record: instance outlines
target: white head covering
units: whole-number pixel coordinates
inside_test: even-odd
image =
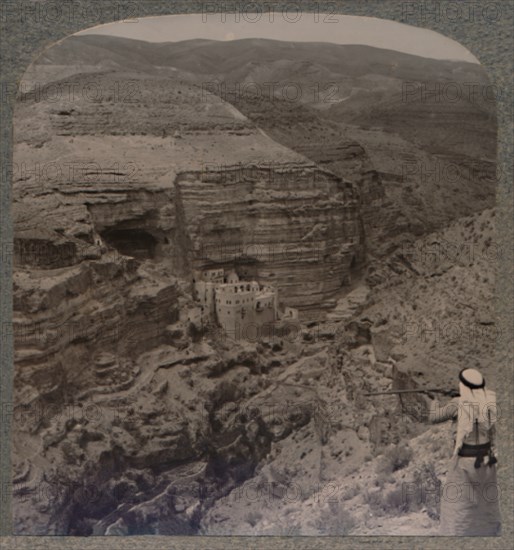
[[[496,421],[496,406],[495,393],[485,389],[485,380],[482,375],[478,370],[470,368],[465,368],[459,374],[459,392],[460,394],[459,403],[457,433],[456,438],[456,443],[454,451],[454,457],[462,446],[464,440],[475,428],[476,424],[489,428]]]

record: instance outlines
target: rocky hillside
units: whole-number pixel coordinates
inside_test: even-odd
[[[393,73],[394,82],[377,88],[388,98],[406,79],[420,79],[437,68],[432,61],[370,48],[290,44],[258,40],[229,43],[203,41],[161,45],[101,37],[71,38],[46,52],[26,77],[37,85],[20,94],[16,108],[13,208],[15,228],[14,263],[15,402],[13,447],[15,531],[20,534],[318,534],[408,532],[409,526],[428,534],[436,529],[437,507],[406,504],[398,495],[404,480],[444,480],[445,429],[423,424],[424,398],[365,397],[366,392],[405,387],[452,386],[463,363],[473,356],[489,379],[494,380],[492,351],[496,335],[491,303],[497,247],[494,242],[494,182],[490,175],[493,130],[483,135],[485,171],[481,178],[430,182],[411,167],[443,158],[423,137],[431,135],[421,110],[416,125],[424,128],[418,141],[396,126],[366,127],[360,111],[331,110],[313,102],[216,93],[201,87],[204,80],[262,82],[269,78],[300,79],[303,87],[321,78],[350,86]],[[276,325],[276,333],[238,343],[214,326],[198,327],[188,322],[193,268],[235,266],[241,275],[276,285],[281,303],[301,309],[300,323]],[[471,77],[476,66],[437,62],[438,78]],[[446,163],[470,158],[454,139]],[[478,111],[466,131],[490,124]],[[434,463],[422,464],[429,445],[434,452]]]
[[[491,207],[494,203],[496,140],[495,90],[481,65],[461,62],[435,60],[366,46],[322,43],[297,43],[260,39],[248,39],[225,42],[194,40],[175,43],[151,43],[115,37],[87,35],[73,37],[46,51],[26,75],[26,86],[72,76],[77,71],[130,70],[188,82],[231,103],[272,138],[354,184],[361,204],[361,237],[367,235],[367,252],[380,255],[389,252],[397,236],[430,232],[446,225],[452,220]]]
[[[492,301],[495,273],[501,249],[494,243],[494,211],[490,210],[452,223],[447,229],[412,241],[378,267],[370,269],[365,282],[340,302],[329,323],[316,328],[319,339],[332,335],[320,355],[289,365],[277,380],[289,379],[314,389],[326,402],[327,442],[318,444],[307,427],[277,444],[257,473],[217,502],[201,523],[208,534],[385,535],[437,535],[440,505],[433,494],[445,481],[454,439],[452,423],[433,425],[427,423],[427,409],[431,399],[446,400],[435,394],[366,397],[365,392],[404,388],[455,387],[459,370],[465,366],[479,368],[488,380],[494,381],[497,374],[494,352],[496,342],[503,336],[495,326]],[[308,400],[309,391],[301,389],[298,400]]]
[[[394,388],[453,387],[459,370],[472,357],[490,381],[494,379],[493,345],[497,337],[489,305],[495,270],[491,242],[493,211],[457,222],[443,232],[420,238],[374,271],[352,293],[361,300],[341,302],[329,321],[283,332],[256,342],[236,343],[212,331],[199,338],[180,321],[169,326],[167,343],[154,342],[149,351],[132,353],[133,363],[119,353],[96,352],[76,375],[87,383],[80,393],[69,381],[66,394],[47,395],[38,405],[40,423],[36,425],[34,412],[17,415],[19,432],[14,441],[16,529],[20,532],[87,534],[378,534],[436,534],[439,509],[436,502],[413,491],[411,500],[403,498],[404,488],[429,487],[444,482],[453,438],[449,424],[431,427],[426,424],[427,397],[368,396],[364,393]],[[473,255],[452,256],[449,246],[457,237],[473,243]],[[141,334],[141,324],[131,338],[152,338],[151,330]],[[439,257],[423,255],[429,245],[432,252],[442,246]],[[149,310],[160,311],[160,302]]]
[[[22,264],[61,267],[79,262],[84,249],[100,254],[101,241],[113,249],[143,258],[152,258],[167,264],[173,274],[192,279],[192,269],[213,264],[244,264],[256,276],[279,287],[283,303],[319,313],[341,288],[357,258],[363,258],[358,204],[352,183],[322,168],[309,159],[273,141],[241,113],[212,95],[206,98],[198,88],[157,78],[135,80],[132,74],[97,75],[95,83],[103,91],[137,86],[138,96],[133,104],[117,101],[114,91],[97,101],[39,102],[28,96],[19,102],[16,161],[21,165],[27,157],[40,171],[28,170],[15,183],[16,248]],[[63,247],[70,252],[63,260],[52,259],[44,250]],[[72,80],[79,90],[91,83],[90,77],[78,75]],[[328,257],[340,258],[328,273],[325,267]],[[44,227],[46,234],[37,236],[38,227]]]

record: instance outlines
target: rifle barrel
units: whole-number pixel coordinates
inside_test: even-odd
[[[429,388],[425,389],[413,389],[393,390],[381,392],[366,393],[365,396],[388,395],[392,395],[406,393],[424,393],[428,392],[439,393],[450,394],[451,390],[446,390],[438,388]]]

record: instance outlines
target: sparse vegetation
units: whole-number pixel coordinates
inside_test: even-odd
[[[327,507],[323,509],[320,515],[315,521],[316,527],[321,534],[335,536],[345,536],[350,534],[352,530],[356,525],[355,519],[353,517],[344,507],[341,502],[333,501],[329,501]]]
[[[366,490],[364,493],[364,500],[369,507],[372,513],[379,516],[393,516],[418,511],[425,507],[428,516],[435,520],[439,519],[440,505],[439,494],[441,483],[437,477],[433,463],[423,463],[419,468],[415,470],[413,476],[410,481],[404,481],[398,486],[389,491],[385,492],[381,488],[373,491]]]
[[[341,498],[343,501],[347,501],[352,499],[356,496],[362,492],[362,487],[357,483],[348,488],[343,494]]]
[[[260,520],[261,520],[263,516],[261,515],[263,514],[258,511],[253,510],[249,512],[248,512],[245,517],[245,521],[251,525],[253,527],[255,527]]]
[[[377,516],[395,516],[419,509],[412,496],[405,489],[405,484],[402,485],[386,492],[380,489],[371,492],[366,490],[364,494],[364,499],[373,514]]]
[[[407,445],[403,446],[397,445],[390,448],[384,455],[382,460],[377,468],[377,473],[390,474],[407,466],[412,458],[413,454],[412,449]]]
[[[382,488],[388,483],[394,483],[395,479],[391,474],[387,474],[383,472],[376,477],[374,481],[375,486]]]
[[[430,463],[423,463],[414,473],[413,481],[415,486],[420,488],[419,495],[420,504],[426,508],[428,516],[432,519],[438,520],[440,516],[440,494],[441,482],[436,474],[434,465],[431,461]]]

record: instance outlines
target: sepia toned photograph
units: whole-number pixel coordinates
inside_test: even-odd
[[[461,44],[434,31],[386,20],[324,13],[243,12],[238,19],[208,8],[193,15],[150,17],[92,27],[48,46],[27,69],[15,93],[12,177],[14,381],[11,407],[12,525],[16,535],[121,536],[144,535],[343,536],[501,536],[502,523],[498,471],[509,466],[498,452],[497,427],[507,412],[497,400],[496,347],[503,337],[494,310],[496,272],[505,251],[496,238],[497,110],[502,90],[493,84],[477,58]]]

